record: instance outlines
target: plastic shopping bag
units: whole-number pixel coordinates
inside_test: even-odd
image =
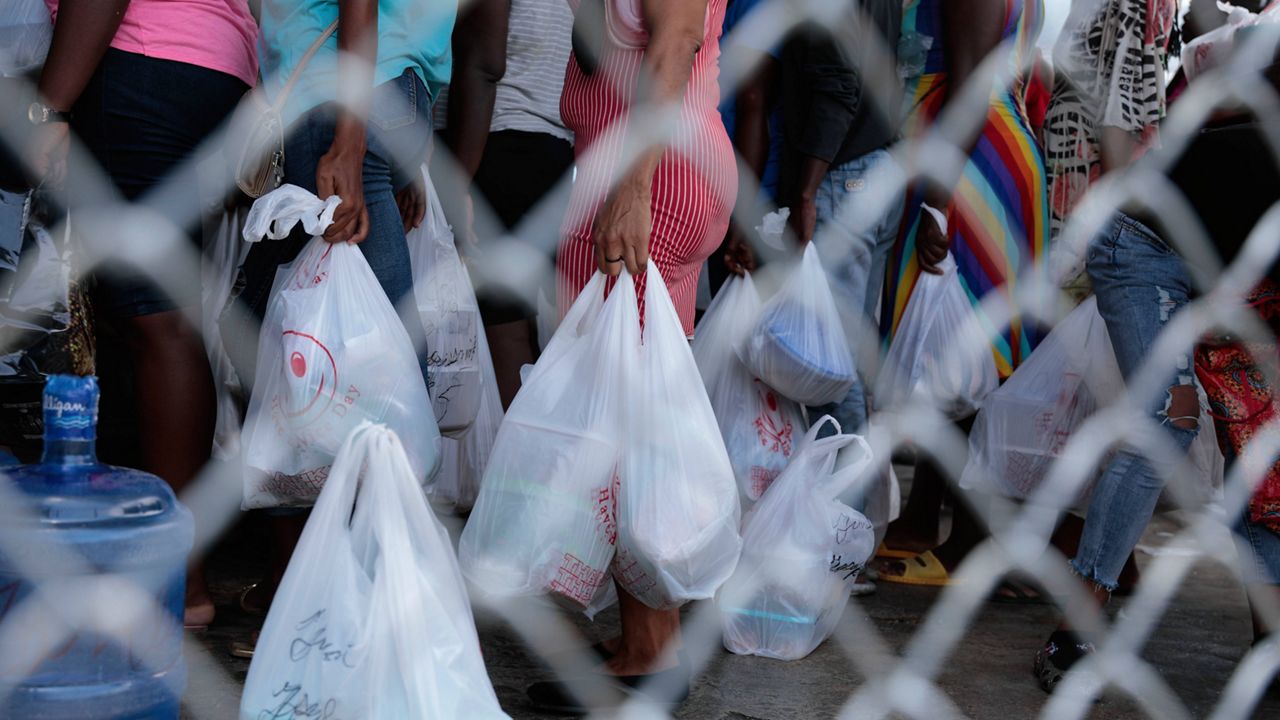
[[[433,500],[451,506],[456,512],[467,512],[473,507],[504,413],[484,329],[482,324],[478,329],[479,359],[483,384],[479,410],[474,423],[457,438],[443,437],[441,467],[428,491]]]
[[[53,36],[53,25],[48,6],[41,0],[6,0],[5,12],[0,13],[0,77],[15,77],[40,68],[44,62]]]
[[[744,509],[757,500],[783,469],[791,456],[799,433],[804,433],[805,423],[800,407],[752,376],[734,350],[749,334],[760,312],[761,303],[751,277],[730,278],[717,294],[699,324],[691,347],[718,423],[737,480]]]
[[[245,239],[284,238],[298,221],[313,238],[292,263],[278,270],[260,336],[254,387],[244,428],[246,476],[243,508],[311,505],[318,495],[336,452],[352,429],[365,420],[385,423],[403,440],[417,479],[426,483],[439,461],[439,437],[431,412],[431,404],[412,343],[397,314],[357,246],[345,243],[329,244],[320,236],[331,222],[338,197],[322,201],[301,188],[287,184],[255,201],[244,231]]]
[[[848,340],[815,247],[811,242],[804,252],[801,260],[777,295],[766,304],[756,325],[739,351],[744,363],[754,375],[789,399],[808,405],[818,405],[843,399],[855,383],[855,367]]]
[[[223,214],[212,237],[206,237],[202,265],[202,334],[214,379],[217,398],[217,410],[213,449],[213,456],[224,461],[235,456],[240,452],[240,403],[243,392],[239,377],[223,345],[219,321],[231,295],[236,275],[250,247],[242,238],[247,211],[237,209]]]
[[[1236,35],[1241,29],[1265,23],[1273,23],[1280,22],[1280,11],[1273,9],[1260,13],[1254,13],[1242,7],[1224,2],[1217,2],[1218,10],[1227,15],[1223,24],[1198,36],[1185,44],[1181,50],[1181,63],[1188,81],[1193,81],[1203,74],[1230,61],[1236,44]]]
[[[1060,454],[1072,432],[1097,409],[1123,393],[1124,386],[1106,326],[1097,309],[1096,298],[1090,297],[1060,322],[1004,384],[988,396],[976,419],[969,437],[970,456],[961,478],[962,487],[983,489],[1014,498],[1028,498],[1048,475],[1052,463]],[[1077,505],[1088,495],[1087,486],[1076,499]]]
[[[729,459],[683,328],[656,264],[650,263],[646,274],[645,319],[636,372],[627,376],[631,397],[627,407],[617,510],[617,558],[613,574],[620,587],[649,606],[660,609],[676,607],[690,600],[710,598],[732,572],[740,551],[738,491]],[[633,284],[624,272],[618,286]]]
[[[954,258],[949,253],[939,266],[942,275],[922,273],[914,287],[877,379],[875,390],[876,405],[880,409],[905,405],[913,401],[924,401],[932,404],[953,419],[964,418],[976,412],[985,397],[997,388],[999,379],[986,335],[978,321],[970,299],[960,282]]]
[[[437,423],[441,433],[456,437],[470,427],[478,414],[483,393],[483,382],[479,351],[481,319],[475,293],[467,271],[455,247],[453,233],[445,218],[439,197],[424,166],[421,173],[425,182],[428,206],[424,223],[407,235],[414,275],[415,294],[426,335],[429,391],[434,405]]]
[[[469,602],[447,532],[428,508],[401,442],[387,427],[364,422],[351,433],[337,453],[329,478],[306,525],[265,621],[244,686],[239,715],[244,720],[268,717],[363,718],[367,720],[399,720],[403,718],[504,718],[483,662]]]
[[[875,549],[873,525],[866,517],[836,499],[870,469],[872,458],[869,446],[860,436],[839,434],[817,440],[818,431],[828,422],[840,426],[827,415],[809,430],[791,463],[751,511],[744,522],[742,557],[733,575],[716,597],[722,620],[724,644],[730,652],[796,661],[808,655],[830,636],[844,611],[854,582]],[[844,447],[858,454],[857,458],[835,471],[837,455]]]
[[[621,281],[605,300],[606,277],[598,272],[579,295],[511,404],[499,430],[474,509],[461,536],[459,552],[464,573],[480,592],[503,597],[551,593],[584,610],[606,585],[617,536],[615,513],[621,413],[625,412],[639,337],[638,305],[633,283]]]

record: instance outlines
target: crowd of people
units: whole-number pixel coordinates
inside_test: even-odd
[[[986,337],[1000,382],[1016,374],[1065,310],[1094,297],[1123,376],[1160,375],[1159,392],[1127,400],[1185,453],[1212,414],[1229,468],[1271,413],[1243,411],[1267,384],[1275,355],[1233,354],[1235,364],[1209,362],[1226,344],[1161,345],[1162,331],[1199,297],[1225,292],[1277,328],[1273,265],[1256,269],[1256,286],[1222,289],[1167,203],[1170,191],[1191,209],[1224,266],[1245,250],[1249,233],[1280,196],[1280,176],[1261,114],[1235,97],[1206,113],[1181,148],[1165,148],[1160,135],[1172,104],[1196,101],[1199,77],[1214,78],[1234,57],[1215,53],[1219,68],[1178,69],[1181,46],[1227,22],[1212,2],[1170,0],[1074,0],[1051,52],[1037,50],[1048,0],[852,0],[822,7],[784,28],[760,22],[767,0],[227,0],[46,0],[53,30],[44,63],[5,88],[36,87],[4,184],[18,195],[64,188],[67,206],[99,171],[126,202],[167,197],[175,209],[168,219],[191,238],[144,262],[114,255],[99,238],[90,304],[97,326],[105,456],[156,474],[181,492],[210,461],[218,397],[197,319],[201,298],[199,210],[242,204],[236,124],[270,106],[279,116],[278,180],[340,201],[324,239],[357,244],[390,302],[397,305],[415,290],[407,234],[423,222],[429,207],[419,168],[426,163],[475,284],[503,407],[519,393],[522,367],[537,362],[549,296],[564,314],[596,273],[634,276],[641,298],[650,263],[664,279],[687,337],[695,336],[700,282],[712,289],[814,243],[855,350],[858,379],[843,400],[805,409],[810,421],[831,414],[847,432],[865,432],[875,413],[874,375],[920,279],[952,263]],[[1131,556],[1180,460],[1123,442],[1104,458],[1085,509],[1059,519],[1052,538],[1097,607],[1137,582]],[[961,491],[940,463],[918,451],[908,498],[880,547],[872,575],[879,582],[945,586],[973,549],[990,536],[974,494]],[[664,673],[689,683],[678,609],[653,609],[620,588],[621,635],[598,647],[601,674],[633,687]],[[1232,511],[1253,600],[1280,603],[1280,485],[1266,471],[1251,502]],[[228,317],[264,318],[278,268],[294,259],[311,238],[299,231],[286,240],[254,244],[240,266]],[[304,510],[270,510],[271,573],[239,597],[242,609],[265,615],[307,518]],[[1047,693],[1094,647],[1064,619],[1031,662]],[[225,323],[222,336],[246,392],[252,392],[259,323]],[[199,561],[189,572],[184,625],[203,628],[217,612]],[[786,249],[759,242],[752,227],[773,208],[789,208]],[[1043,602],[1035,578],[1010,575],[995,589],[995,600]],[[579,706],[565,685],[550,681],[528,689],[533,702],[561,709]],[[555,272],[516,272],[492,262],[494,246],[513,244],[530,265]],[[1278,88],[1273,55],[1257,66],[1258,87]],[[423,326],[404,322],[429,377]],[[1277,2],[1237,1],[1265,19]],[[216,172],[197,172],[195,159],[213,156],[222,164]],[[974,427],[971,414],[954,420],[962,434]],[[1272,631],[1259,612],[1256,639]],[[1046,313],[1043,288],[1059,290]],[[947,505],[950,533],[938,538]],[[252,657],[252,641],[232,650]]]

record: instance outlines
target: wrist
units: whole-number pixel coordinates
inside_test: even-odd
[[[343,112],[339,117],[335,126],[334,139],[332,145],[335,149],[339,148],[343,151],[356,153],[363,155],[366,149],[367,132],[365,123],[358,118]]]

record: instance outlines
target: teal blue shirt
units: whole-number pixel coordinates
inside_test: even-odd
[[[434,99],[449,81],[451,72],[450,42],[457,9],[457,0],[378,0],[378,45],[375,84],[380,84],[400,76],[407,67],[417,73]],[[338,16],[338,0],[263,0],[261,11],[260,62],[267,92],[273,101],[308,48]],[[313,107],[336,99],[337,32],[335,33],[308,63],[285,105],[285,119],[288,123]]]

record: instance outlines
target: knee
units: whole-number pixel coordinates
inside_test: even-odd
[[[1194,385],[1179,385],[1169,388],[1164,415],[1165,421],[1175,427],[1183,430],[1194,431],[1198,429],[1199,425],[1200,404],[1197,390]]]

